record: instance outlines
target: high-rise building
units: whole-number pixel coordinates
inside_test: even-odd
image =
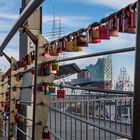
[[[91,81],[102,82],[111,82],[112,80],[112,60],[111,56],[107,56],[103,58],[99,58],[96,64],[95,65],[91,64],[85,68],[90,72]]]
[[[110,55],[102,58],[99,58],[96,64],[94,65],[95,64],[90,64],[90,65],[85,68],[87,69],[82,70],[82,72],[77,74],[77,79],[73,79],[72,81],[72,85],[76,85],[85,86],[93,87],[101,89],[112,89],[112,58]]]

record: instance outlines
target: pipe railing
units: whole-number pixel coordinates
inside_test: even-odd
[[[49,107],[49,109],[53,111],[55,111],[64,115],[68,116],[68,117],[76,119],[77,121],[81,121],[83,123],[87,124],[87,125],[95,127],[102,130],[110,133],[121,137],[124,138],[132,139],[133,138],[129,135],[122,133],[124,132],[119,132],[109,128],[105,128],[105,127],[98,124],[94,122],[90,122],[84,119],[82,119],[74,115],[66,113],[66,112],[60,110],[53,107],[50,107],[48,105],[44,104],[44,106]]]
[[[32,140],[32,137],[31,137],[26,133],[19,128],[20,127],[15,126],[16,129],[18,130],[27,137]]]
[[[75,60],[86,58],[93,57],[97,57],[105,55],[109,55],[113,54],[124,53],[128,52],[135,51],[135,47],[131,47],[127,48],[119,49],[115,50],[111,50],[102,52],[95,53],[84,55],[78,56],[67,58],[61,59],[54,62],[61,62]]]
[[[135,94],[131,91],[126,91],[114,90],[100,89],[88,87],[79,87],[68,85],[62,85],[63,88],[73,89],[82,90],[91,91],[92,92],[103,93],[115,95],[127,95],[132,96]],[[59,87],[61,86],[56,84],[46,83],[51,85],[54,86]]]

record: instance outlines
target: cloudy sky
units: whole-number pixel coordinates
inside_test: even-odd
[[[52,23],[47,21],[49,21],[53,19],[53,12],[55,8],[56,18],[57,19],[62,19],[62,24],[65,28],[63,29],[65,34],[69,34],[67,33],[80,29],[78,28],[86,27],[90,24],[96,21],[98,21],[102,18],[114,12],[115,12],[133,2],[136,0],[85,0],[45,0],[44,4],[43,5],[43,32],[44,34],[52,30]],[[19,14],[19,9],[21,5],[21,0],[11,0],[10,2],[7,0],[0,0],[0,33],[0,43],[2,43],[3,39],[4,39],[8,32],[14,24]],[[82,52],[80,53],[73,53],[69,55],[78,55],[107,50],[135,46],[135,35],[125,34],[120,34],[120,36],[116,38],[112,37],[110,41],[102,41],[102,43],[97,45],[91,45]],[[124,54],[114,55],[113,58],[113,75],[116,77],[120,67],[126,66],[129,74],[130,74],[132,79],[133,79],[134,64],[134,53],[126,53]],[[18,50],[19,46],[18,41],[18,32],[13,39],[11,41],[5,51],[9,56],[13,56],[18,59]],[[8,64],[6,60],[4,58],[0,58],[0,64],[4,70],[8,68]],[[91,62],[95,63],[97,59],[91,58]],[[86,61],[84,61],[84,63],[89,63]]]

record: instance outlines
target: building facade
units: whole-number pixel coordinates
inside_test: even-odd
[[[87,69],[82,70],[82,72],[77,74],[77,79],[73,79],[72,81],[72,85],[88,86],[91,87],[102,89],[112,89],[112,57],[110,56],[105,56],[107,57],[99,58],[96,64],[95,65],[91,64],[90,65],[85,68]]]

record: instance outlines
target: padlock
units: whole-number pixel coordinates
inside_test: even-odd
[[[7,102],[10,98],[10,96],[6,96],[6,100]]]
[[[63,53],[63,52],[61,47],[58,47],[55,52],[59,54],[59,53]]]
[[[22,68],[26,66],[26,62],[24,57],[19,63],[19,68]]]
[[[120,15],[118,18],[118,25],[117,30],[118,32],[122,32],[123,30],[123,15]]]
[[[5,104],[2,100],[1,105],[1,107],[5,107]]]
[[[43,53],[43,56],[47,59],[51,59],[52,57],[48,52],[44,52],[46,53]]]
[[[99,26],[99,37],[100,39],[109,40],[110,38],[108,26],[104,25],[100,25],[102,26]]]
[[[65,90],[61,89],[59,90],[57,90],[57,98],[61,98],[64,99],[65,97]]]
[[[44,65],[41,65],[41,66],[39,70],[39,74],[40,76],[44,76],[45,74],[45,69]]]
[[[55,72],[59,71],[59,67],[58,63],[53,63],[52,66],[52,71],[57,71]]]
[[[5,109],[3,110],[8,111],[9,111],[10,107],[8,103],[5,103]]]
[[[31,74],[34,75],[35,74],[35,70],[33,69],[31,69]]]
[[[61,42],[62,40],[62,47],[64,51],[65,51],[65,50],[67,46],[67,41],[66,37],[64,38],[62,38]]]
[[[67,52],[77,52],[83,50],[81,49],[83,48],[78,46],[77,48],[77,44],[75,40],[73,35],[69,35],[67,39],[67,40],[66,44],[67,42],[65,50]]]
[[[45,76],[49,76],[51,73],[51,66],[47,65],[46,65],[44,70]]]
[[[51,86],[49,86],[49,93],[55,93],[56,89],[55,87]]]
[[[116,17],[112,17],[114,18],[110,19],[106,25],[107,27],[108,25],[109,31],[109,35],[114,37],[118,37],[119,35],[118,29],[117,31],[118,25],[117,27],[118,23],[116,22],[118,22]]]
[[[6,93],[6,96],[10,96],[10,92],[8,90]]]
[[[51,59],[52,57],[49,52],[49,48],[46,48],[46,50],[43,54],[44,57],[48,59]]]
[[[49,50],[49,54],[52,56],[58,56],[60,54],[56,53],[55,48],[51,47]]]
[[[19,100],[16,100],[15,108],[18,110],[21,110],[22,106]]]
[[[135,15],[135,12],[131,10],[132,11],[127,11],[124,16],[123,28],[123,32],[132,33],[136,33],[136,27],[134,21],[135,23],[136,19],[134,19]]]
[[[51,135],[50,131],[49,131],[47,126],[43,128],[42,137],[43,140],[51,140]]]
[[[64,51],[62,45],[63,45],[61,41],[57,41],[55,45],[56,45],[56,51],[55,52],[59,54],[59,53],[63,53]]]
[[[88,43],[86,35],[85,35],[78,33],[75,35],[73,40],[76,41],[76,46],[79,47],[88,47]]]
[[[31,59],[31,55],[30,54],[25,56],[26,65],[30,65],[32,60]]]
[[[48,85],[44,82],[40,84],[39,87],[39,91],[43,91],[44,92],[46,90],[47,86]]]
[[[17,91],[17,87],[15,86],[13,87],[12,88],[12,89],[14,92]]]
[[[9,140],[15,140],[15,138],[12,134],[9,138]]]
[[[101,43],[101,39],[99,37],[99,29],[98,28],[94,29],[96,28],[91,28],[90,30],[89,28],[88,35],[88,42],[91,43]]]
[[[50,55],[53,56],[58,56],[60,54],[55,51],[56,50],[51,49],[50,51]]]
[[[15,121],[17,123],[21,122],[20,121],[20,116],[17,114],[14,115]]]
[[[44,91],[44,95],[49,96],[51,96],[53,94],[49,92],[48,88]]]
[[[31,62],[34,63],[35,59],[35,51],[31,52]]]
[[[24,118],[18,114],[16,114],[14,115],[15,121],[16,123],[23,122],[24,122]]]

